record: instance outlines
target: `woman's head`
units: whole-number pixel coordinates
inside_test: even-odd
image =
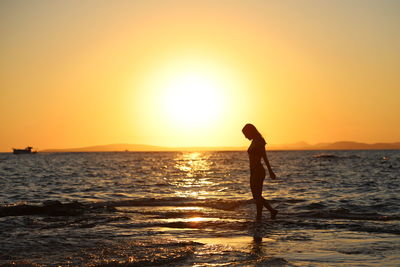
[[[261,135],[253,124],[249,124],[249,123],[245,125],[242,130],[243,133],[247,139],[251,140],[257,137],[262,137]]]

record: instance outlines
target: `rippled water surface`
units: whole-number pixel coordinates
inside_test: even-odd
[[[243,152],[173,152],[141,153],[126,152],[104,153],[56,153],[29,155],[0,154],[0,264],[105,266],[109,264],[137,266],[150,265],[199,266],[263,266],[346,266],[351,265],[374,266],[400,266],[400,151],[273,151],[268,154],[278,180],[265,179],[263,195],[280,211],[276,220],[269,219],[268,211],[264,210],[262,223],[255,223],[255,206],[251,199],[247,153]]]

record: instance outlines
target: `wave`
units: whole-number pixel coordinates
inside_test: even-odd
[[[172,210],[160,212],[149,211],[145,209],[131,211],[120,209],[126,207],[198,207],[224,211],[236,211],[241,208],[245,207],[250,208],[254,205],[254,199],[248,199],[235,200],[231,199],[200,199],[180,197],[169,197],[167,198],[146,198],[110,201],[85,202],[76,202],[62,203],[57,200],[45,201],[40,205],[28,204],[24,203],[0,207],[0,217],[12,216],[35,215],[60,216],[78,216],[87,213],[116,212],[118,211],[128,213],[140,213],[144,215],[153,215],[153,218],[170,218],[183,217],[181,212],[177,212]],[[400,220],[400,215],[386,215],[376,212],[370,207],[353,206],[346,208],[339,207],[335,209],[329,208],[328,203],[316,202],[298,207],[303,211],[299,211],[288,213],[280,213],[281,216],[306,218],[329,219],[365,220],[378,221],[387,221]],[[302,199],[278,199],[278,200],[269,201],[273,204],[279,204],[275,207],[286,206],[292,206],[306,201]],[[190,212],[190,216],[204,216],[209,215],[209,211],[203,211],[199,210]],[[189,214],[187,210],[183,215]]]
[[[174,197],[170,198],[164,198],[156,199],[154,198],[136,199],[127,200],[109,201],[97,203],[94,205],[102,205],[116,207],[131,206],[129,207],[138,206],[165,206],[188,207],[205,207],[218,209],[223,210],[234,210],[239,207],[246,205],[253,202],[253,200],[240,200],[218,199],[201,199],[189,198]]]
[[[319,154],[313,155],[313,158],[316,159],[335,160],[340,159],[360,159],[361,157],[357,155],[344,155],[340,156],[335,154],[323,153],[321,154]]]
[[[114,207],[110,206],[98,205],[86,204],[76,201],[68,203],[62,203],[57,200],[43,202],[42,205],[24,204],[26,203],[21,204],[9,205],[0,207],[0,217],[12,216],[35,215],[61,216],[75,216],[82,215],[86,212],[91,211],[99,211],[103,210],[110,211],[117,211]]]
[[[157,237],[147,237],[146,240],[137,240],[124,239],[104,241],[93,243],[89,243],[69,248],[67,251],[62,248],[58,251],[52,251],[48,248],[42,248],[40,242],[37,246],[45,250],[40,254],[47,252],[52,255],[37,257],[25,258],[20,253],[15,256],[7,257],[2,258],[0,253],[0,266],[96,266],[108,267],[115,266],[167,266],[171,265],[174,266],[192,257],[197,247],[204,245],[198,242],[173,240]]]
[[[159,199],[139,199],[85,203],[76,202],[68,203],[62,203],[58,201],[48,201],[40,205],[19,204],[0,208],[0,226],[4,231],[19,229],[44,229],[92,228],[106,226],[111,226],[123,231],[127,229],[138,231],[152,228],[186,229],[203,230],[207,229],[219,232],[228,233],[242,232],[251,229],[254,224],[254,205],[252,200],[199,200],[191,198],[163,198]],[[400,235],[399,215],[385,215],[375,212],[356,212],[344,209],[328,209],[326,204],[318,203],[310,203],[305,211],[282,210],[276,220],[270,220],[266,211],[262,225],[263,232],[268,233],[285,229],[345,229],[351,231],[374,233],[384,233]],[[24,215],[59,216],[50,218],[18,217]],[[207,208],[205,209],[182,209],[174,207],[197,207]],[[155,208],[142,208],[147,206]],[[290,204],[294,199],[289,199]]]
[[[342,219],[355,220],[378,221],[387,221],[400,220],[400,216],[394,215],[383,215],[378,213],[372,212],[359,213],[345,212],[342,210],[336,210],[328,211],[315,211],[295,213],[295,216],[300,217],[307,218],[330,219]]]
[[[400,235],[400,225],[396,224],[389,224],[386,222],[380,222],[358,221],[341,221],[335,222],[322,220],[299,220],[293,219],[291,220],[282,221],[281,227],[292,229],[311,229],[324,230],[343,229],[347,231],[363,232],[370,233],[380,233],[389,234]]]
[[[21,203],[23,204],[7,205],[0,208],[0,217],[11,216],[36,215],[61,216],[76,216],[84,214],[85,212],[102,211],[116,211],[116,207],[134,207],[157,206],[191,207],[204,207],[230,211],[236,209],[241,206],[254,202],[251,200],[228,200],[224,199],[200,200],[192,198],[184,198],[174,197],[172,198],[166,198],[158,199],[152,198],[136,199],[112,201],[102,201],[90,203],[85,203],[76,201],[68,203],[62,203],[58,200],[46,201],[39,205]]]

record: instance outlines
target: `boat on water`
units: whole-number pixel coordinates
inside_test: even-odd
[[[13,154],[34,154],[38,152],[36,151],[32,151],[32,148],[34,148],[29,146],[24,149],[19,149],[13,148]]]

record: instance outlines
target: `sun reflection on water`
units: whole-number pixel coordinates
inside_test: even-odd
[[[211,163],[208,159],[209,157],[205,153],[195,152],[191,152],[189,153],[185,153],[174,160],[176,161],[175,168],[186,174],[187,177],[195,177],[197,173],[199,173],[206,172],[210,170]]]
[[[190,152],[181,154],[175,158],[175,163],[174,167],[178,175],[176,176],[174,181],[171,182],[171,184],[176,186],[177,188],[174,195],[181,197],[185,197],[202,198],[210,193],[208,190],[203,190],[208,187],[212,187],[215,183],[211,181],[208,175],[212,173],[211,167],[213,164],[209,159],[210,155],[206,153],[198,152]]]
[[[188,222],[198,222],[205,221],[209,220],[207,218],[199,217],[193,217],[185,220]]]
[[[178,210],[187,211],[197,211],[204,210],[204,208],[202,207],[194,207],[190,206],[192,207],[174,207],[174,209],[180,211]]]

